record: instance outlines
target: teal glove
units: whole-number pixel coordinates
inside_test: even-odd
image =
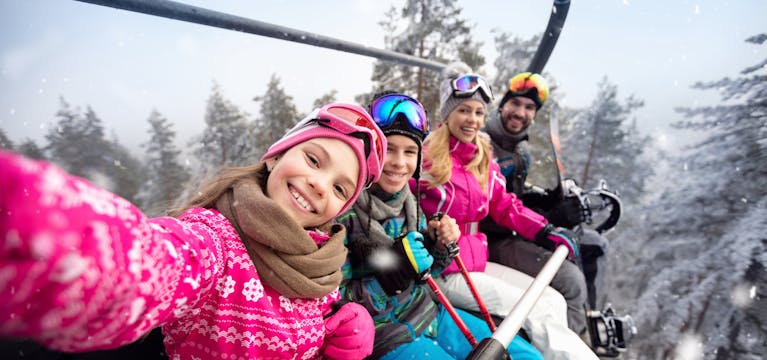
[[[419,232],[411,232],[402,238],[402,245],[404,253],[409,261],[409,262],[416,272],[416,273],[420,274],[428,270],[432,266],[434,259],[424,245],[424,236]]]

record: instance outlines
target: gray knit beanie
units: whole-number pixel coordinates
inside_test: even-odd
[[[440,117],[439,121],[445,121],[448,116],[456,106],[465,101],[470,100],[480,100],[487,108],[487,103],[484,99],[479,91],[477,91],[469,97],[454,97],[451,82],[462,75],[468,74],[472,74],[473,70],[469,66],[462,62],[456,62],[448,65],[442,72],[442,80],[440,84],[440,102],[439,113]]]

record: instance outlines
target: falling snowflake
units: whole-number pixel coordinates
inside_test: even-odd
[[[744,308],[750,305],[753,301],[755,297],[756,291],[756,286],[746,283],[742,283],[735,286],[732,292],[731,297],[733,305],[740,308]]]
[[[685,334],[681,340],[675,350],[675,354],[674,359],[679,360],[698,360],[703,358],[703,348],[701,340],[699,336],[694,334]]]
[[[373,268],[381,270],[394,269],[397,265],[397,257],[391,250],[387,249],[383,249],[372,252],[369,258],[369,262]]]

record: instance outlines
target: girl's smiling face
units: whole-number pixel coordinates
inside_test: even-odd
[[[299,224],[305,228],[314,228],[331,221],[351,198],[356,190],[358,175],[360,170],[357,158],[352,148],[341,140],[329,138],[315,138],[294,146],[279,156],[268,159],[267,164],[271,169],[267,182],[266,195],[276,202]]]
[[[485,117],[485,103],[479,100],[473,99],[469,99],[461,103],[454,108],[447,117],[446,121],[450,134],[455,137],[460,141],[464,143],[471,143],[478,134],[480,128],[484,125]]]

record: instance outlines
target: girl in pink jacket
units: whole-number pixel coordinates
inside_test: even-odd
[[[551,242],[567,246],[572,255],[577,255],[577,247],[567,234],[551,226],[544,217],[525,207],[515,195],[505,191],[505,179],[493,157],[489,136],[479,131],[484,124],[487,106],[492,99],[490,87],[482,76],[473,73],[465,64],[455,63],[445,69],[440,89],[439,127],[426,138],[424,144],[424,168],[426,172],[421,178],[421,206],[427,216],[440,212],[454,218],[462,232],[457,244],[460,256],[467,268],[484,304],[490,313],[502,317],[507,315],[520,298],[533,279],[524,273],[502,265],[488,262],[488,245],[486,236],[478,229],[479,222],[488,215],[498,224],[532,241]],[[566,303],[563,296],[548,286],[522,326],[530,334],[532,344],[542,352],[545,359],[597,359],[578,336],[567,328]],[[437,279],[442,290],[456,307],[479,311],[478,305],[454,261]]]
[[[342,265],[347,254],[343,244],[345,229],[330,222],[352,205],[362,189],[378,179],[386,150],[385,138],[363,108],[353,105],[336,103],[317,109],[272,145],[257,165],[227,169],[200,190],[187,204],[170,212],[174,217],[147,218],[140,210],[123,199],[44,162],[37,162],[3,151],[0,155],[0,336],[33,339],[53,349],[74,352],[114,348],[135,341],[157,326],[162,326],[166,350],[171,359],[362,359],[372,352],[374,332],[372,319],[364,308],[355,303],[337,304]]]

